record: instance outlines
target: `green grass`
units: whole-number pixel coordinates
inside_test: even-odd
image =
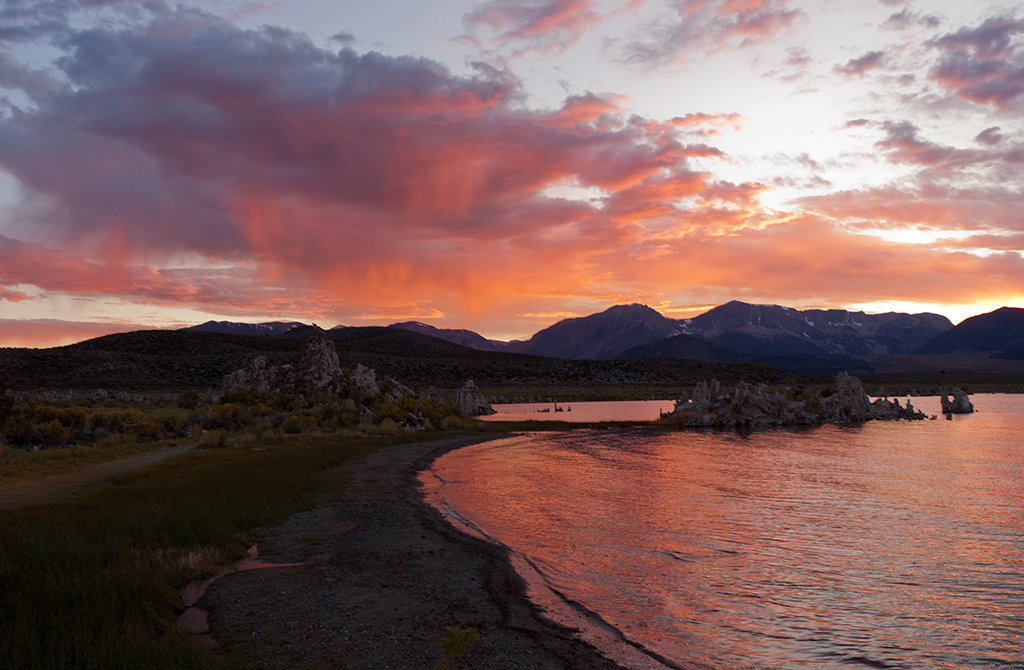
[[[112,478],[91,492],[61,502],[0,512],[0,668],[50,669],[222,668],[233,666],[201,648],[177,626],[176,617],[183,610],[179,590],[187,581],[211,574],[216,567],[241,557],[249,545],[244,531],[285,518],[315,503],[319,496],[340,490],[337,475],[327,471],[331,466],[398,442],[445,437],[451,434],[424,433],[355,439],[310,436],[264,441],[259,447],[194,451],[146,469]]]
[[[0,448],[0,486],[11,485],[16,483],[74,471],[88,465],[96,464],[125,457],[158,447],[172,447],[188,442],[188,440],[171,440],[155,444],[129,443],[113,446],[100,446],[44,450],[38,451],[23,451],[11,448]]]

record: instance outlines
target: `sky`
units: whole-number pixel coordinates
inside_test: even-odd
[[[524,338],[562,318],[588,315],[622,303],[644,303],[671,317],[686,318],[731,300],[809,308],[941,313],[954,322],[1007,305],[1024,307],[1024,4],[928,0],[379,0],[202,1],[179,4],[125,0],[6,0],[0,6],[0,346],[55,346],[112,332],[179,327],[214,320],[252,322],[287,320],[356,326],[414,320],[445,328],[468,328],[495,339]]]

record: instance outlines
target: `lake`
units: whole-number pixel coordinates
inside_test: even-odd
[[[651,400],[647,401],[613,401],[591,402],[545,403],[496,404],[492,406],[497,413],[478,417],[486,421],[562,421],[576,423],[627,421],[652,421],[658,419],[661,412],[671,412],[675,405],[675,400]]]
[[[744,436],[733,432],[639,429],[527,434],[449,452],[421,475],[426,497],[459,528],[507,546],[534,599],[552,618],[582,630],[580,634],[618,662],[633,668],[1024,668],[1024,395],[973,395],[976,414],[914,422],[870,422],[861,426],[759,431]],[[913,398],[915,406],[938,415],[939,398]]]

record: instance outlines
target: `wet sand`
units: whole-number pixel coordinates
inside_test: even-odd
[[[480,640],[464,656],[450,664],[449,668],[614,670],[619,667],[562,627],[545,621],[525,595],[523,582],[511,567],[505,549],[463,534],[451,527],[437,511],[422,501],[415,474],[447,451],[491,438],[473,438],[397,446],[379,451],[360,462],[342,466],[347,477],[344,500],[294,516],[278,526],[263,528],[250,534],[264,563],[303,563],[299,566],[238,572],[213,581],[197,605],[207,612],[211,635],[223,649],[244,660],[249,667],[306,669],[343,667],[352,669],[433,668],[441,653],[440,641],[446,626],[476,627]]]

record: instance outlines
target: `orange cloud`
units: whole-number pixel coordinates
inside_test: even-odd
[[[629,115],[622,97],[586,93],[550,110],[530,109],[521,84],[510,71],[480,64],[464,77],[429,59],[327,51],[301,35],[273,29],[246,30],[185,8],[156,15],[148,27],[99,27],[87,33],[70,32],[61,66],[72,85],[50,92],[46,104],[0,119],[0,163],[41,206],[18,210],[25,240],[0,237],[0,301],[25,301],[38,295],[110,299],[125,305],[190,307],[219,315],[363,323],[396,315],[509,333],[539,324],[506,315],[583,314],[620,300],[695,305],[740,298],[774,302],[845,304],[885,300],[971,301],[980,296],[1021,294],[1019,165],[1024,153],[1011,131],[983,130],[968,150],[932,142],[909,121],[857,119],[858,132],[877,132],[876,153],[906,175],[898,182],[870,189],[834,192],[794,202],[788,212],[773,212],[761,203],[770,184],[722,180],[705,166],[729,157],[709,142],[716,130],[742,123],[738,114],[690,114],[665,121]],[[674,46],[707,49],[722,41],[772,36],[799,13],[781,1],[677,2],[686,29],[706,30]],[[971,236],[932,246],[896,244],[859,232],[906,228],[974,231]],[[571,13],[588,11],[590,3],[515,4],[552,13],[530,17],[523,34],[549,34]],[[582,188],[583,198],[550,197],[554,185]],[[121,60],[104,59],[87,45],[98,38]],[[822,167],[806,156],[797,156],[813,171]]]

